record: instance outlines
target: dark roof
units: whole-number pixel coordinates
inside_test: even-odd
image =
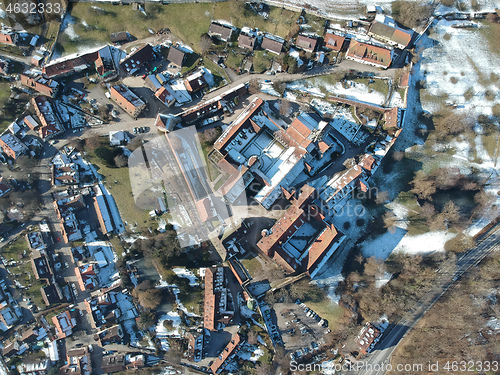
[[[41,294],[44,301],[47,306],[51,305],[52,304],[60,302],[60,300],[56,287],[52,284],[51,284],[47,286],[43,286],[41,289]]]
[[[126,31],[122,31],[122,32],[113,33],[110,35],[110,39],[112,43],[126,41],[128,40],[128,34]]]
[[[404,31],[383,23],[374,20],[368,32],[388,39],[399,45],[406,47],[410,43],[411,39],[411,34]]]
[[[306,35],[299,35],[297,38],[295,45],[298,47],[303,49],[307,51],[312,51],[316,48],[317,40],[315,37],[313,37]]]
[[[146,44],[125,58],[120,64],[123,68],[126,64],[130,65],[133,61],[136,66],[139,66],[144,63],[151,61],[154,57],[154,52],[153,48],[150,44]]]
[[[229,26],[213,22],[212,22],[210,26],[209,25],[208,33],[210,36],[214,36],[222,40],[226,41],[231,38],[231,36],[233,29]]]
[[[282,38],[270,34],[266,34],[263,39],[262,44],[262,48],[269,51],[279,54],[281,53],[283,47],[284,41]]]
[[[185,57],[185,53],[181,50],[177,48],[172,46],[169,51],[167,59],[172,63],[180,67],[182,66]]]
[[[256,37],[254,36],[243,34],[241,33],[238,38],[238,46],[243,48],[247,48],[252,50],[256,47],[255,46]]]

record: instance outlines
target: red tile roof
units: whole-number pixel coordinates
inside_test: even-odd
[[[378,65],[385,68],[389,67],[391,63],[391,51],[385,48],[376,46],[369,44],[364,43],[354,40],[352,40],[346,55],[346,57],[350,57],[354,59],[358,59],[366,62]]]
[[[324,37],[324,47],[336,51],[341,51],[344,45],[345,41],[345,37],[330,33],[326,33]]]

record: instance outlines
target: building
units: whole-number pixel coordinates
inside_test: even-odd
[[[121,84],[119,85],[111,86],[110,91],[111,98],[123,109],[136,120],[139,115],[146,107],[145,102],[136,95],[128,88],[125,85]]]
[[[129,134],[125,131],[113,131],[109,133],[109,141],[111,146],[117,146],[126,145],[130,140],[131,139]]]
[[[62,193],[66,194],[60,199],[56,199],[54,202],[54,207],[57,217],[60,221],[60,227],[64,242],[66,243],[82,239],[83,237],[79,222],[76,217],[76,212],[80,209],[86,206],[81,195],[68,195],[66,191]]]
[[[104,373],[112,373],[126,370],[126,356],[123,354],[115,354],[111,355],[103,356],[102,361],[101,368]]]
[[[130,54],[122,60],[121,59],[120,65],[121,69],[128,75],[131,75],[135,73],[142,67],[154,59],[154,52],[153,48],[150,44],[146,44]]]
[[[4,346],[2,351],[2,355],[7,358],[17,354],[19,352],[20,348],[20,344],[18,340],[14,340],[13,342],[6,342]]]
[[[112,326],[101,331],[97,332],[94,338],[99,341],[101,347],[110,344],[116,343],[120,344],[123,340],[124,334],[121,324],[116,324]]]
[[[42,287],[41,286],[40,292],[41,291],[42,298],[47,306],[58,303],[63,299],[63,295],[62,292],[57,283],[53,283],[55,284],[46,285]]]
[[[357,41],[358,40],[352,40],[350,44],[346,54],[346,58],[351,60],[381,68],[386,69],[391,65],[393,55],[391,50],[381,47]]]
[[[43,53],[39,53],[42,51],[35,51],[37,52],[33,54],[31,60],[31,65],[38,67],[42,66],[43,63],[45,59],[45,57]]]
[[[195,93],[207,87],[208,85],[207,81],[205,79],[204,74],[204,70],[199,70],[194,73],[187,76],[184,82],[184,84],[186,88],[190,94]]]
[[[40,121],[41,125],[38,129],[38,134],[40,138],[44,139],[49,139],[63,132],[64,129],[57,116],[54,110],[52,105],[47,97],[43,96],[32,97],[31,102]]]
[[[234,315],[234,305],[230,291],[226,285],[226,280],[225,269],[222,267],[210,267],[205,269],[205,297],[204,320],[204,328],[211,331],[218,331],[219,323],[228,324],[231,322]]]
[[[255,48],[257,39],[255,35],[240,33],[239,37],[238,38],[238,47],[248,49],[253,51]]]
[[[24,117],[23,121],[26,126],[32,130],[37,130],[39,126],[38,122],[30,115],[29,115],[25,117]]]
[[[212,22],[208,30],[208,36],[213,37],[221,40],[227,42],[231,39],[233,31],[233,27],[232,26],[216,22]]]
[[[35,363],[22,363],[17,367],[20,375],[46,375],[50,369],[51,367],[51,363],[48,359]]]
[[[124,31],[120,32],[112,33],[110,35],[110,41],[113,43],[123,43],[128,41],[129,40],[129,36],[128,32]]]
[[[194,332],[187,332],[186,335],[188,342],[187,356],[190,361],[198,362],[202,360],[203,354],[203,345],[204,337],[203,332],[198,332],[192,331]]]
[[[29,148],[14,135],[9,132],[4,132],[0,137],[0,146],[5,154],[15,160],[20,156],[26,154]]]
[[[158,113],[155,120],[155,125],[157,129],[161,131],[168,132],[173,130],[176,124],[180,123],[180,118],[171,114],[162,114]]]
[[[167,106],[170,106],[174,104],[176,99],[175,98],[173,91],[170,85],[165,86],[161,86],[154,94],[157,99]]]
[[[372,324],[367,322],[361,330],[359,334],[356,338],[355,341],[359,348],[361,353],[365,354],[370,352],[375,344],[379,341],[380,337],[381,331]]]
[[[69,311],[65,311],[57,315],[52,317],[52,321],[56,327],[56,331],[58,339],[62,339],[69,336],[73,333],[73,328],[75,328],[77,324],[75,318],[71,317],[70,313]]]
[[[324,121],[318,121],[310,115],[305,113],[300,115],[287,127],[280,125],[270,116],[272,110],[266,102],[259,98],[255,98],[240,114],[221,135],[214,145],[214,150],[209,154],[209,158],[222,170],[231,175],[241,175],[246,187],[252,184],[257,191],[253,198],[267,209],[282,195],[282,189],[287,187],[305,170],[311,174],[329,160],[328,156],[334,150],[332,146],[335,141],[329,136],[330,126]],[[228,180],[219,190],[230,201],[239,197],[243,192],[239,190],[239,186]]]
[[[58,82],[53,80],[44,78],[42,75],[36,75],[30,76],[26,74],[20,74],[20,79],[22,84],[42,94],[50,97],[54,97],[57,92],[58,88]]]
[[[67,351],[65,365],[59,368],[59,375],[91,375],[92,371],[92,366],[91,357],[87,346],[83,346],[85,347],[71,349]]]
[[[219,355],[213,362],[210,366],[210,370],[213,374],[217,374],[221,373],[236,355],[239,351],[241,346],[244,342],[244,340],[237,332],[231,340]]]
[[[384,113],[384,122],[385,120],[384,128],[387,129],[397,129],[400,127],[402,119],[402,112],[401,108],[395,107],[388,109]]]
[[[34,231],[36,232],[31,232],[26,234],[26,236],[30,250],[35,251],[40,251],[46,249],[47,246],[40,231]]]
[[[317,37],[315,36],[303,34],[299,34],[296,40],[295,45],[297,47],[307,52],[311,53],[315,51],[317,43]]]
[[[2,331],[6,331],[12,327],[12,326],[18,322],[21,317],[17,315],[16,311],[11,307],[9,306],[4,306],[0,311],[0,328]]]
[[[176,46],[171,46],[168,53],[167,59],[174,65],[175,65],[180,68],[183,64],[186,57],[187,56],[185,52],[179,48],[175,47]]]
[[[2,24],[0,30],[0,43],[4,44],[15,45],[18,43],[19,39],[19,34],[13,29]]]
[[[285,41],[284,39],[278,36],[271,34],[266,34],[264,35],[261,46],[262,48],[263,49],[275,54],[279,55],[281,52],[283,48]]]
[[[263,236],[256,246],[263,252],[277,262],[287,273],[306,272],[313,277],[333,254],[340,248],[345,238],[333,225],[327,221],[320,208],[313,202],[317,195],[316,189],[306,184],[297,198],[292,200],[292,204],[283,215],[269,230],[263,230]]]
[[[32,254],[31,261],[32,269],[36,279],[38,280],[41,279],[49,280],[53,273],[48,261],[47,257],[44,252],[34,250]]]
[[[113,55],[113,51],[111,46],[106,46],[98,51],[97,57],[94,63],[95,68],[98,75],[104,82],[108,82],[112,80],[118,76],[118,70],[115,63],[115,59]]]
[[[98,284],[97,275],[98,272],[95,264],[86,264],[75,268],[75,272],[78,282],[81,291],[91,290],[95,288]]]
[[[405,30],[398,28],[395,22],[388,17],[384,17],[384,22],[380,22],[377,20],[373,21],[368,31],[368,35],[383,42],[395,47],[402,49],[406,48],[409,44],[412,38],[412,34]]]
[[[323,47],[330,50],[338,52],[345,50],[347,44],[346,39],[344,36],[342,36],[335,34],[331,32],[327,32],[324,37],[323,40]]]
[[[71,75],[76,73],[80,73],[94,66],[94,62],[98,56],[98,50],[95,50],[88,53],[82,54],[75,54],[54,60],[44,66],[42,70],[44,76],[48,78],[63,77]]]
[[[3,182],[3,177],[0,177],[0,197],[1,197],[5,195],[11,191],[11,188],[7,184]]]

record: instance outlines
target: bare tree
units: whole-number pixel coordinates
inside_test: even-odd
[[[213,42],[209,35],[207,34],[203,34],[200,39],[200,42],[199,42],[202,55],[204,55],[209,51],[213,44]]]
[[[280,105],[279,112],[281,116],[285,117],[289,117],[290,115],[290,113],[291,105],[289,101],[285,99],[284,99],[280,101]]]
[[[85,139],[85,146],[91,151],[92,151],[101,146],[101,140],[99,136],[97,135],[93,135]]]
[[[115,165],[119,168],[126,167],[128,164],[128,159],[125,155],[121,154],[114,157],[114,161]]]
[[[247,340],[250,345],[256,345],[258,342],[258,333],[255,331],[251,329],[248,333],[247,336]]]
[[[423,172],[417,172],[417,175],[411,183],[413,186],[412,192],[420,199],[432,200],[432,196],[436,191],[436,184],[434,180],[428,179]]]
[[[260,91],[260,87],[259,82],[255,79],[251,79],[249,83],[248,90],[251,95],[258,93]]]
[[[392,233],[394,233],[396,230],[396,224],[398,220],[396,215],[391,211],[387,211],[383,216],[383,221],[385,229],[386,228]]]

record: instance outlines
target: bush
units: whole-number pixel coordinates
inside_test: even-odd
[[[103,146],[96,148],[94,151],[95,155],[100,159],[109,167],[116,167],[115,161],[115,157],[122,154],[124,152],[119,148],[114,148],[107,146]]]

